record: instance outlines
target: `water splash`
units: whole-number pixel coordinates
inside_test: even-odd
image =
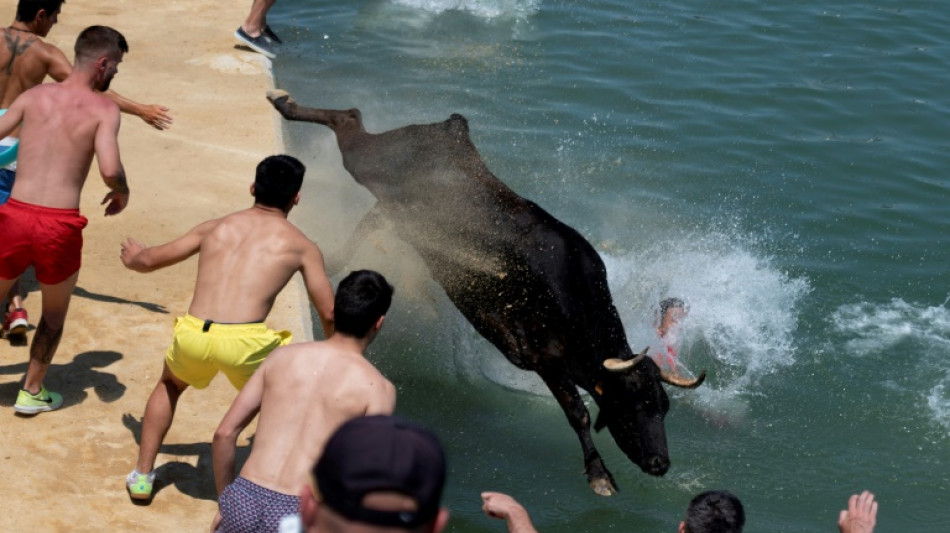
[[[864,302],[844,305],[837,309],[830,319],[836,332],[848,337],[846,344],[847,350],[858,355],[865,355],[891,348],[900,342],[909,340],[925,344],[931,350],[945,354],[950,350],[950,311],[946,306],[946,300],[942,305],[932,306],[909,303],[900,298],[893,298],[890,302],[883,304]]]
[[[526,16],[537,12],[541,4],[541,0],[391,0],[394,4],[421,10],[426,12],[441,13],[448,11],[460,11],[467,12],[482,18],[491,19],[508,16]]]
[[[910,363],[912,368],[903,372],[912,377],[907,381],[915,387],[921,384],[930,384],[912,394],[926,404],[932,419],[950,437],[950,365],[946,364],[950,352],[950,311],[945,300],[941,305],[914,304],[899,298],[894,298],[885,303],[860,302],[841,306],[831,316],[832,327],[844,340],[845,352],[857,357],[865,358],[887,353],[912,353],[920,356],[903,361]],[[888,382],[883,385],[894,387],[893,383]]]
[[[950,434],[950,373],[947,373],[929,392],[926,396],[926,402],[928,407],[932,413],[935,420]]]
[[[703,234],[686,232],[655,245],[621,255],[604,254],[616,306],[625,323],[631,344],[636,348],[660,343],[655,328],[658,318],[658,301],[670,296],[678,296],[686,302],[688,313],[681,325],[680,359],[694,374],[705,367],[709,372],[707,383],[689,395],[705,406],[736,412],[744,411],[743,393],[755,393],[758,379],[794,362],[794,335],[798,322],[797,306],[810,290],[807,280],[789,276],[773,265],[771,259],[755,252],[754,244],[726,233],[710,232]]]
[[[638,351],[645,346],[660,346],[655,328],[659,300],[670,295],[680,296],[687,302],[689,314],[682,324],[680,354],[689,371],[710,370],[707,384],[689,394],[700,407],[726,417],[741,417],[747,409],[745,394],[754,393],[758,378],[794,363],[793,334],[797,326],[797,306],[810,289],[806,280],[790,277],[772,265],[770,261],[735,243],[735,239],[720,233],[673,243],[667,242],[665,247],[621,254],[602,252],[617,309],[623,319],[632,348]],[[513,366],[456,313],[457,317],[453,341],[456,369],[463,377],[488,380],[508,389],[541,395],[550,394],[535,373],[522,371]]]

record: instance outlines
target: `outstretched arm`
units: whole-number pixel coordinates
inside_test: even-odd
[[[220,219],[214,219],[198,225],[177,239],[161,245],[149,247],[129,237],[123,244],[120,257],[125,267],[138,272],[149,272],[175,264],[193,255],[198,252],[202,240],[218,223]]]
[[[150,125],[160,130],[170,127],[172,120],[167,107],[155,104],[141,104],[124,97],[112,90],[107,90],[103,94],[119,106],[121,112],[137,116]],[[64,53],[57,46],[47,45],[44,49],[47,53],[45,58],[47,62],[47,74],[57,82],[65,80],[72,71],[72,67]]]
[[[842,510],[839,515],[838,525],[841,533],[873,533],[876,522],[876,517],[878,506],[873,494],[866,490],[859,495],[857,494],[852,495],[849,499],[847,510]]]
[[[131,100],[122,96],[110,89],[103,94],[118,105],[121,112],[137,116],[141,118],[146,123],[159,130],[163,130],[169,128],[172,122],[172,118],[168,113],[169,109],[164,106],[156,104],[142,104]]]
[[[507,494],[495,492],[483,492],[481,495],[483,502],[482,510],[487,516],[505,520],[508,528],[509,533],[537,533],[525,508],[513,498]]]

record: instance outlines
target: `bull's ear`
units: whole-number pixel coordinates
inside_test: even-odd
[[[606,425],[606,417],[603,410],[601,408],[595,421],[594,428],[595,432],[600,432]]]

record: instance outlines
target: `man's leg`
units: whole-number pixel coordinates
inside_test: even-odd
[[[266,20],[267,11],[275,4],[276,0],[254,0],[250,11],[245,21],[242,25],[243,30],[252,37],[257,37],[262,33],[267,25]]]
[[[39,393],[44,379],[62,336],[65,320],[71,296],[77,282],[79,272],[77,271],[64,281],[54,285],[40,284],[42,299],[42,309],[41,318],[34,335],[30,350],[30,360],[24,383],[24,390],[34,395]],[[0,291],[4,290],[4,285],[0,285]]]
[[[4,322],[3,327],[6,334],[21,334],[25,333],[28,327],[28,316],[23,306],[19,280],[16,280],[6,295],[8,304],[5,310]]]
[[[18,286],[17,282],[19,278],[12,279],[8,280],[0,278],[0,295],[12,294],[14,286]]]
[[[235,32],[235,38],[249,48],[272,59],[277,56],[278,48],[282,41],[268,26],[266,20],[266,14],[277,0],[254,0],[250,11],[245,21]]]
[[[143,418],[139,453],[136,471],[142,474],[149,474],[154,468],[154,464],[159,450],[172,422],[179,398],[188,385],[173,375],[166,362],[163,368],[163,373],[148,400]]]
[[[0,279],[0,295],[6,295],[13,292],[13,288],[17,285],[17,278],[10,280]],[[8,307],[4,307],[3,312],[5,313],[9,311]],[[12,303],[12,300],[4,300],[5,304],[7,302]],[[2,336],[2,332],[0,332],[0,336]]]
[[[17,279],[11,288],[8,293],[8,300],[13,308],[22,308],[22,299],[20,287],[19,279]]]

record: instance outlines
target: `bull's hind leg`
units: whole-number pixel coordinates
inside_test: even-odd
[[[562,370],[546,368],[539,369],[538,373],[548,386],[566,415],[571,426],[575,431],[580,441],[584,456],[585,472],[591,490],[600,496],[611,496],[618,491],[612,475],[606,468],[600,455],[596,449],[592,440],[590,430],[590,415],[579,394],[576,387],[566,376]]]
[[[268,90],[266,94],[268,100],[283,117],[289,120],[296,120],[295,113],[297,106],[296,101],[291,97],[289,93],[283,90],[274,89],[272,90]]]
[[[355,109],[341,110],[334,110],[318,109],[301,106],[284,90],[269,90],[266,97],[279,113],[287,120],[311,122],[327,126],[337,132],[346,127],[350,127],[355,130],[362,130],[361,114]]]

